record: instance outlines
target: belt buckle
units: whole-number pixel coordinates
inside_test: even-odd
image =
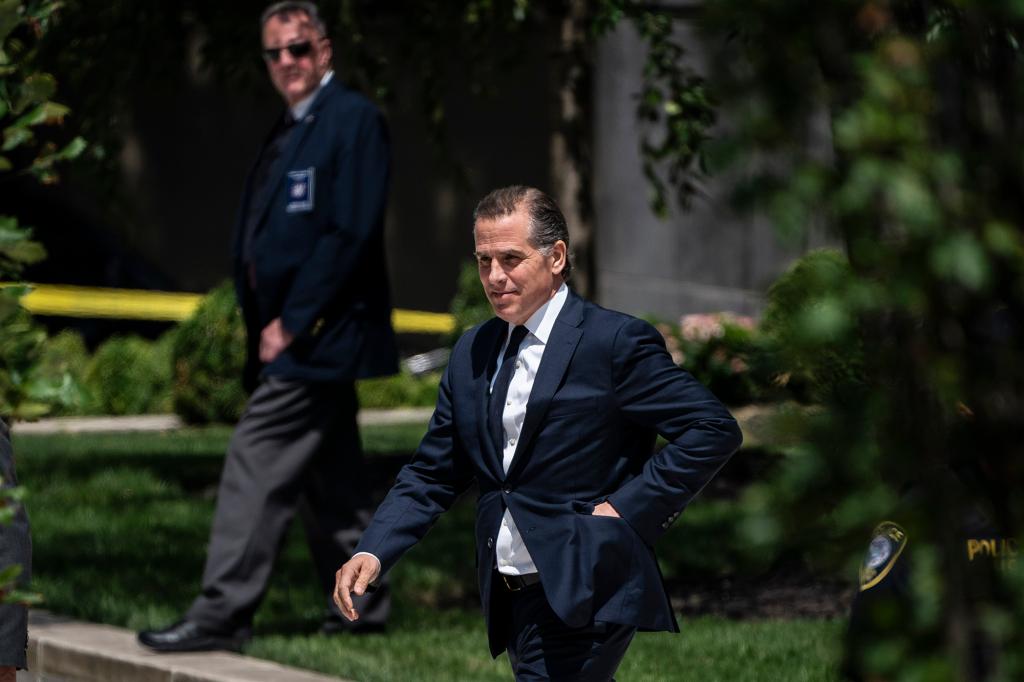
[[[519,585],[514,585],[510,578],[512,577],[503,573],[499,575],[501,575],[502,579],[506,586],[509,591],[514,592],[519,591],[523,589],[522,583],[520,581]]]

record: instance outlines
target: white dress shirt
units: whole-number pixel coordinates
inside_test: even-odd
[[[503,470],[507,474],[512,462],[527,410],[527,405],[546,345],[555,321],[563,306],[568,294],[567,286],[563,283],[554,296],[533,314],[524,324],[528,332],[520,345],[509,387],[502,417],[503,433],[502,453],[503,457]],[[523,575],[538,572],[536,567],[515,524],[510,511],[506,509],[499,529],[495,547],[498,572],[510,575]],[[510,334],[516,325],[509,324],[505,342],[497,356],[497,364],[504,355]],[[491,383],[492,392],[497,375],[496,370]]]
[[[328,70],[324,75],[316,89],[309,95],[290,107],[291,114],[294,121],[301,122],[308,112],[316,96],[323,87],[333,78],[334,74],[333,70]]]
[[[553,326],[568,296],[568,287],[563,283],[552,298],[534,313],[523,325],[529,330],[520,345],[502,416],[503,430],[503,470],[507,474],[514,457],[516,446],[526,414],[527,405],[542,357]],[[495,548],[498,571],[509,575],[524,575],[538,572],[508,509],[506,509],[499,530]],[[509,324],[506,331],[506,338],[495,361],[495,369],[490,388],[492,392],[497,376],[497,367],[504,355],[509,338],[515,325]],[[367,552],[360,552],[352,556],[367,555],[377,560],[378,571],[380,567],[379,557]]]

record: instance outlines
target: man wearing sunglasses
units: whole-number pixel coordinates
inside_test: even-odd
[[[287,107],[269,134],[245,185],[234,241],[235,283],[248,334],[247,386],[254,389],[230,443],[220,484],[201,593],[181,621],[165,629],[140,632],[139,642],[159,652],[240,648],[249,637],[253,615],[265,591],[275,556],[294,513],[300,510],[329,611],[322,630],[331,633],[354,630],[330,599],[335,568],[349,558],[367,519],[354,380],[398,371],[383,245],[383,229],[389,169],[389,142],[381,114],[368,100],[339,84],[331,69],[332,49],[316,7],[307,2],[279,2],[262,14],[262,54],[272,83]],[[381,630],[390,607],[386,591],[367,596],[362,631]]]

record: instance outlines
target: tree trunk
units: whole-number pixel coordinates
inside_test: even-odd
[[[589,15],[585,0],[569,0],[560,24],[555,87],[557,91],[556,122],[550,145],[550,169],[554,195],[567,220],[574,261],[573,286],[583,296],[592,297],[596,291],[591,190],[591,136],[592,132],[590,104],[593,49],[588,35]]]

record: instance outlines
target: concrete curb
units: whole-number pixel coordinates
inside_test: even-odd
[[[30,671],[18,673],[18,682],[344,682],[339,678],[315,673],[226,652],[158,654],[137,645],[135,633],[121,628],[78,622],[41,611],[30,612],[28,662]]]

